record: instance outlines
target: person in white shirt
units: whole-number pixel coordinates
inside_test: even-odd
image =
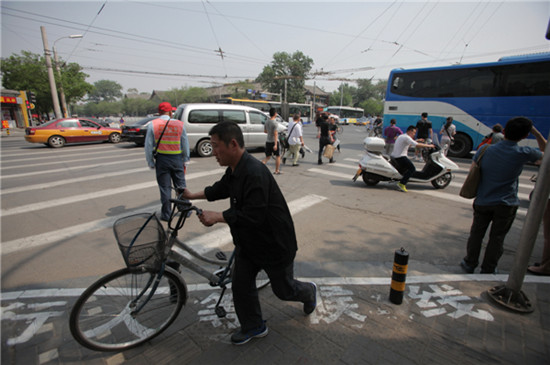
[[[290,159],[292,155],[292,166],[298,166],[299,164],[297,163],[299,156],[300,147],[304,146],[302,126],[300,122],[300,114],[293,114],[293,120],[288,125],[287,129],[289,132],[288,138],[289,148],[285,153],[283,160],[283,164],[286,164],[287,154]]]
[[[416,142],[413,138],[416,135],[417,128],[411,124],[407,129],[406,133],[402,134],[396,139],[393,151],[392,150],[391,156],[395,159],[403,173],[402,172],[403,177],[397,185],[400,190],[407,193],[406,185],[411,176],[416,170],[414,165],[411,160],[407,156],[409,147],[412,146],[424,148],[431,148],[435,145]]]

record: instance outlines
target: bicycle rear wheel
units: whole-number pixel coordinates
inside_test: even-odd
[[[149,271],[141,271],[134,269],[125,268],[102,277],[87,289],[77,300],[71,312],[70,319],[70,329],[73,336],[80,344],[90,349],[100,351],[117,351],[133,348],[155,337],[164,331],[176,318],[187,299],[187,292],[185,284],[178,275],[166,270],[154,294],[136,314],[132,312],[137,308],[147,299],[151,289],[146,286],[156,277],[156,273]]]

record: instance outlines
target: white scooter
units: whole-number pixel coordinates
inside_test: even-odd
[[[377,184],[381,181],[398,181],[402,179],[401,169],[394,158],[383,156],[382,151],[384,150],[385,142],[382,138],[374,137],[366,137],[364,141],[365,154],[359,162],[359,168],[353,178],[354,183],[360,175],[367,186],[373,186]],[[438,189],[442,189],[449,185],[452,179],[452,172],[459,170],[459,166],[446,157],[438,143],[437,136],[434,134],[434,148],[423,149],[422,151],[425,164],[421,171],[416,171],[410,178],[409,182],[431,182],[434,188]]]

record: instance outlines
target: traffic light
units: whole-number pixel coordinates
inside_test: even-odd
[[[29,92],[29,99],[31,103],[35,104],[36,102],[36,96],[34,92]]]

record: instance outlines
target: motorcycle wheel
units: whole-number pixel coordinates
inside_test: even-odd
[[[452,179],[452,175],[451,173],[447,173],[431,181],[432,186],[437,189],[442,189],[448,186],[450,183]]]
[[[379,180],[374,179],[370,177],[366,174],[362,174],[362,176],[364,183],[368,186],[374,186],[378,184],[379,182]]]

